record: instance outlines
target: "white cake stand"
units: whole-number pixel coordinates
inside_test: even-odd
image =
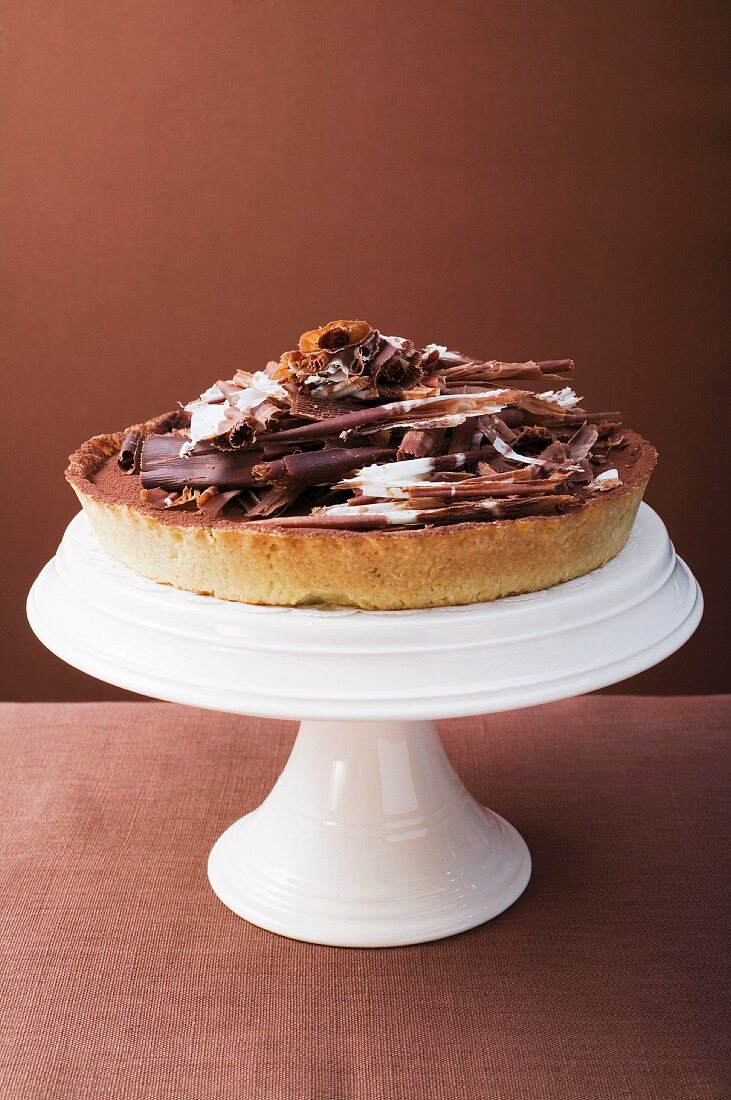
[[[629,543],[619,556],[599,571],[549,590],[481,605],[408,612],[267,608],[230,603],[169,588],[144,579],[103,553],[82,514],[70,523],[57,554],[37,578],[28,598],[28,620],[41,641],[63,660],[95,677],[145,695],[212,709],[284,719],[303,718],[291,758],[263,805],[232,825],[215,844],[207,866],[212,889],[229,908],[259,926],[293,938],[340,946],[390,946],[438,939],[478,925],[508,908],[527,887],[531,866],[528,849],[514,827],[472,799],[447,760],[432,720],[523,707],[580,694],[621,680],[661,661],[685,642],[700,621],[703,600],[696,581],[674,551],[660,518],[643,504]]]

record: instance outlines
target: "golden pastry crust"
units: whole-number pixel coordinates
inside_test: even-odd
[[[120,494],[119,487],[125,476],[99,478],[120,447],[124,432],[94,437],[71,456],[66,475],[91,521],[101,545],[112,556],[148,578],[175,587],[228,600],[258,604],[292,606],[332,604],[371,610],[393,610],[474,603],[543,589],[590,572],[613,558],[624,547],[657,457],[653,446],[627,430],[628,454],[621,464],[622,487],[601,493],[567,513],[408,530],[358,531],[266,527],[177,511],[159,512]],[[145,433],[167,431],[182,423],[174,412],[137,426]]]

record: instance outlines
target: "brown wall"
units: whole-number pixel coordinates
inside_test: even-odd
[[[706,589],[708,607],[703,627],[683,652],[631,684],[637,691],[696,692],[723,690],[726,558],[718,542],[719,490],[726,497],[725,436],[717,427],[729,351],[721,336],[722,306],[724,5],[699,2],[430,2],[319,0],[6,0],[0,65],[4,84],[2,233],[5,262],[5,390],[16,409],[3,426],[3,644],[7,649],[0,698],[103,698],[122,694],[64,667],[35,641],[24,621],[24,594],[77,507],[61,476],[66,455],[84,438],[169,408],[240,365],[258,365],[291,344],[301,330],[336,316],[363,316],[381,328],[497,358],[574,356],[580,388],[595,406],[623,408],[629,422],[656,442],[663,458],[648,495]]]

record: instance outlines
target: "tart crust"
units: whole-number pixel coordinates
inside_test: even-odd
[[[389,531],[275,528],[170,510],[163,513],[135,500],[127,488],[134,479],[117,472],[115,458],[126,432],[96,436],[70,457],[66,475],[91,522],[102,547],[115,558],[154,581],[227,600],[266,605],[299,606],[326,604],[373,610],[392,610],[475,603],[540,590],[588,573],[612,559],[625,545],[657,457],[653,446],[631,431],[624,431],[628,446],[617,454],[622,486],[593,496],[587,502],[563,514]],[[179,413],[169,413],[138,426],[146,435],[182,426]]]

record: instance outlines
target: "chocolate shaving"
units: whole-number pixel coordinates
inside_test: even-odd
[[[220,489],[241,488],[255,485],[252,469],[262,460],[262,452],[238,451],[221,451],[199,444],[188,456],[180,457],[180,439],[169,435],[151,435],[144,441],[140,465],[141,484],[145,488],[163,487],[169,490],[181,490],[187,486],[195,488],[207,488],[213,485]]]
[[[312,440],[349,432],[366,432],[386,424],[393,426],[441,426],[445,420],[454,422],[455,417],[459,418],[456,423],[469,416],[477,416],[494,410],[495,406],[517,405],[536,415],[555,416],[560,422],[564,413],[556,404],[525,391],[506,389],[477,395],[455,395],[389,403],[302,426],[278,433],[278,440],[297,441]],[[267,435],[261,439],[272,438]]]
[[[385,338],[381,338],[378,346],[370,361],[369,366],[371,376],[376,383],[379,376],[384,369],[393,361],[397,360],[403,353],[399,347]],[[409,344],[409,350],[413,355],[414,349],[414,344]]]
[[[330,398],[340,401],[344,401],[357,393],[359,402],[377,399],[378,393],[367,378],[350,376],[336,381],[326,381],[320,382],[309,391],[313,396],[319,398]]]
[[[500,476],[486,477],[475,477],[454,483],[432,482],[412,486],[409,490],[408,502],[415,502],[421,497],[446,500],[453,498],[466,499],[471,498],[527,496],[552,492],[566,483],[569,475],[557,473],[543,479],[534,477],[520,478],[516,477],[500,480]]]
[[[237,377],[230,381],[224,380],[219,380],[216,384],[223,394],[224,398],[237,395],[241,390],[251,385],[251,380],[253,376],[248,374],[248,372],[237,372]],[[247,378],[247,380],[243,385],[240,379]]]
[[[334,321],[320,328],[305,333],[300,337],[299,348],[302,353],[316,352],[320,350],[331,351],[339,351],[365,341],[373,331],[368,323],[361,321]]]
[[[453,504],[423,510],[389,505],[389,512],[368,511],[369,507],[377,510],[381,505],[356,505],[350,507],[337,506],[337,510],[324,509],[305,516],[282,516],[268,524],[284,527],[315,527],[357,530],[381,529],[393,526],[413,526],[478,521],[507,518],[530,514],[549,514],[554,513],[572,504],[575,500],[570,494],[556,494],[511,500],[487,499]]]
[[[311,396],[302,391],[292,388],[290,410],[293,415],[308,420],[322,420],[342,415],[347,412],[356,412],[363,408],[361,401],[344,398],[339,400],[331,398]]]
[[[566,445],[569,456],[575,462],[586,459],[598,438],[598,431],[595,425],[585,422],[576,434],[570,438]]]
[[[405,390],[409,390],[418,384],[424,376],[424,371],[420,364],[421,355],[416,352],[413,344],[406,342],[401,348],[384,339],[382,345],[376,353],[370,365],[371,377],[380,395],[387,396],[401,396]]]
[[[140,498],[143,502],[155,507],[164,508],[166,499],[170,499],[170,494],[166,489],[160,488],[149,488],[151,489],[142,488],[140,491]]]
[[[488,439],[492,440],[499,438],[510,446],[517,440],[518,436],[508,425],[503,417],[498,415],[491,415],[486,417],[481,417],[478,422],[478,426]]]
[[[137,429],[131,429],[126,435],[122,443],[117,461],[118,466],[122,471],[130,473],[139,473],[139,464],[143,441],[142,433]]]
[[[509,380],[513,382],[534,383],[544,389],[549,384],[556,384],[565,380],[565,376],[573,371],[573,360],[560,360],[530,361],[522,363],[506,363],[494,361],[481,362],[472,360],[465,363],[446,367],[440,370],[441,375],[450,386],[458,382],[467,383],[497,383],[502,385],[504,381]]]
[[[270,483],[279,488],[294,486],[305,487],[315,485],[332,485],[343,477],[364,465],[375,462],[394,454],[393,450],[370,448],[340,448],[298,453],[270,462],[261,463],[253,468],[254,480]]]
[[[591,413],[584,410],[573,409],[561,418],[557,418],[550,416],[540,418],[536,422],[551,429],[582,426],[586,422],[596,425],[600,435],[620,426],[622,421],[622,416],[620,412],[598,413]]]
[[[214,487],[210,487],[200,494],[197,503],[199,509],[202,513],[211,518],[217,515],[232,501],[239,497],[241,491],[237,489],[221,492]]]
[[[615,487],[616,478],[603,477],[611,448],[623,445],[620,413],[586,413],[573,391],[562,384],[575,365],[569,358],[512,363],[478,359],[432,344],[420,349],[406,339],[383,336],[364,321],[338,321],[303,334],[298,347],[268,364],[265,371],[238,370],[231,381],[218,380],[195,403],[193,439],[206,439],[192,447],[190,431],[143,437],[138,428],[127,433],[117,458],[121,469],[139,473],[144,498],[156,508],[197,508],[201,514],[287,527],[330,527],[368,531],[393,526],[473,522],[552,513]],[[258,389],[258,399],[247,407],[246,389]],[[206,434],[209,423],[220,434],[213,440]],[[286,387],[267,386],[262,374]],[[222,405],[219,410],[200,410],[198,405]]]
[[[478,426],[478,421],[473,418],[470,418],[454,428],[450,434],[450,441],[447,449],[450,454],[461,453],[471,450],[481,439],[481,433]]]
[[[165,507],[170,508],[185,509],[191,511],[196,509],[198,500],[200,496],[200,490],[185,486],[181,493],[170,494],[163,502]]]
[[[283,527],[290,528],[317,528],[342,529],[355,531],[362,530],[381,530],[390,526],[387,518],[379,515],[329,515],[325,512],[294,516],[281,516],[275,519],[260,520],[261,526]]]
[[[228,436],[228,442],[232,449],[242,449],[251,446],[255,438],[255,431],[250,422],[246,419],[242,419],[239,423],[232,428]]]
[[[246,512],[246,519],[264,518],[272,516],[293,504],[301,493],[301,487],[273,487],[267,491],[255,505]]]
[[[490,499],[449,505],[445,507],[432,509],[419,514],[418,522],[438,523],[468,522],[473,519],[490,518],[494,519],[509,518],[530,514],[551,514],[573,503],[575,499],[570,495],[555,495],[533,496],[515,500],[504,500]]]
[[[404,436],[398,451],[398,458],[411,457],[418,458],[437,454],[441,448],[445,434],[445,428],[431,428],[429,429],[408,429]]]

